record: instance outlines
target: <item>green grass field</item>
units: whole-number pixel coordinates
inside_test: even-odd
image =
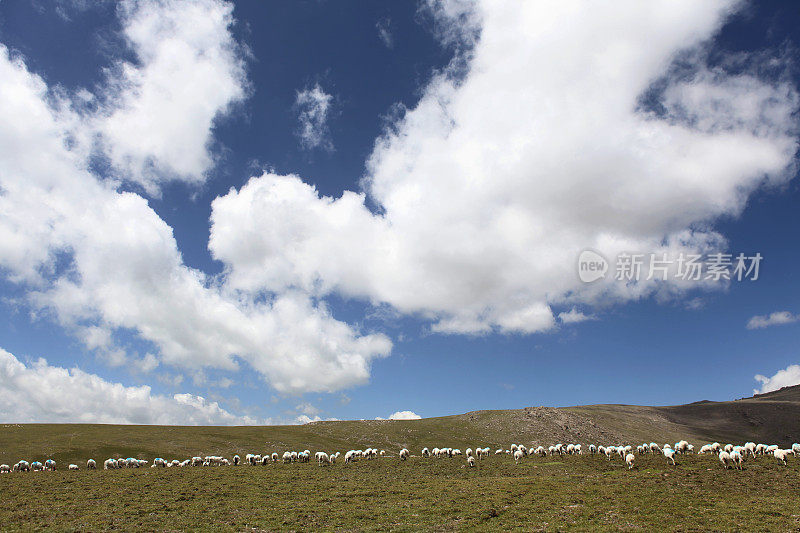
[[[394,457],[325,467],[309,464],[199,468],[146,469],[15,474],[0,475],[0,522],[3,530],[49,529],[62,531],[141,530],[269,530],[317,531],[322,530],[500,530],[519,529],[531,531],[588,530],[788,531],[800,528],[800,461],[783,468],[769,456],[746,462],[743,471],[723,470],[714,456],[682,456],[677,467],[668,466],[662,456],[638,456],[636,468],[629,472],[620,459],[583,456],[527,458],[517,465],[506,455],[480,461],[476,468],[466,468],[464,458],[428,459],[413,457],[405,463]]]
[[[462,448],[484,446],[508,448],[513,442],[529,445],[562,443],[633,444],[654,440],[660,444],[685,438],[697,446],[713,440],[740,444],[748,440],[789,445],[800,440],[800,386],[734,402],[707,402],[669,407],[608,405],[488,411],[410,421],[351,421],[318,423],[301,426],[227,427],[131,426],[79,424],[7,424],[0,426],[0,463],[54,459],[60,467],[57,472],[0,474],[0,530],[100,531],[104,530],[145,531],[222,530],[241,531],[400,530],[491,530],[788,531],[800,530],[800,458],[791,457],[787,468],[770,456],[747,461],[743,471],[724,471],[715,456],[683,456],[674,468],[661,456],[637,456],[635,469],[628,471],[620,458],[582,456],[527,458],[517,466],[509,456],[492,456],[467,469],[464,458],[398,460],[397,453],[405,446],[418,456],[423,446]],[[184,459],[197,455],[241,455],[303,449],[344,452],[369,447],[387,450],[387,458],[319,468],[316,464],[85,471],[86,459],[93,458],[100,464],[108,457]],[[65,470],[69,462],[81,465],[78,473]]]

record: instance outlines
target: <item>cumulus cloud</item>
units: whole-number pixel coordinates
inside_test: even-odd
[[[197,184],[202,182],[214,162],[210,148],[215,120],[226,113],[246,95],[247,80],[242,55],[231,33],[233,4],[217,0],[161,0],[154,2],[127,0],[119,5],[123,36],[136,61],[120,61],[109,70],[107,84],[101,99],[102,112],[94,121],[106,154],[125,179],[138,183],[150,194],[156,194],[161,181],[175,179]]]
[[[578,323],[583,322],[589,320],[596,320],[597,318],[593,315],[587,315],[580,311],[576,308],[572,308],[571,310],[564,312],[559,313],[558,317],[562,324],[567,324]]]
[[[405,411],[398,411],[390,415],[388,419],[391,420],[415,420],[423,418],[412,411],[407,410]]]
[[[84,372],[77,368],[68,369],[49,365],[45,359],[39,359],[27,366],[10,353],[0,348],[0,417],[4,422],[146,424],[181,425],[251,425],[265,423],[250,417],[235,415],[201,396],[185,393],[168,396],[153,394],[149,386],[129,387],[107,381],[97,375]]]
[[[578,9],[565,2],[429,2],[442,41],[456,44],[456,57],[450,67],[432,77],[416,106],[404,112],[377,141],[368,161],[362,192],[346,191],[339,197],[322,196],[299,176],[264,173],[213,202],[210,251],[225,264],[230,285],[248,293],[299,288],[320,298],[335,293],[431,320],[432,330],[447,333],[531,333],[556,327],[552,305],[590,305],[648,297],[677,298],[693,287],[712,288],[712,284],[654,280],[631,283],[604,281],[583,285],[576,275],[578,253],[590,247],[612,258],[622,252],[663,253],[673,259],[682,254],[725,250],[725,239],[710,226],[720,215],[738,216],[752,190],[790,179],[797,139],[794,119],[798,98],[791,84],[761,77],[746,61],[730,72],[706,62],[704,50],[737,2],[687,0],[583,5]]]
[[[777,312],[774,312],[768,315],[758,315],[751,317],[747,324],[747,329],[762,329],[770,326],[787,324],[800,321],[800,315],[794,315],[787,311],[781,311]]]
[[[298,114],[299,125],[297,133],[303,148],[308,149],[321,148],[328,151],[333,150],[333,144],[331,140],[328,125],[328,120],[333,98],[331,94],[326,93],[317,82],[313,87],[309,87],[297,92],[295,104]]]
[[[761,394],[777,390],[781,388],[800,384],[800,365],[795,364],[789,366],[785,369],[779,371],[771,377],[767,377],[759,374],[754,377],[755,380],[761,383],[761,388],[753,391],[754,394]]]
[[[39,77],[29,72],[20,58],[11,58],[7,49],[0,44],[0,267],[9,279],[27,289],[27,304],[46,312],[114,364],[127,362],[114,346],[112,333],[121,329],[132,331],[158,348],[157,355],[142,362],[144,371],[158,362],[195,370],[210,368],[234,370],[247,363],[281,392],[332,391],[368,381],[370,360],[388,354],[392,343],[382,334],[363,335],[354,328],[333,318],[325,305],[300,291],[284,291],[265,301],[242,297],[202,272],[185,266],[171,228],[152,210],[143,196],[114,189],[114,183],[96,177],[87,168],[86,153],[70,141],[76,120],[70,107],[51,107],[49,89]]]

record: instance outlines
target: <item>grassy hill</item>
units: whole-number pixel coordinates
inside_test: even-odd
[[[321,422],[298,426],[233,427],[145,426],[82,424],[6,424],[0,427],[0,463],[12,464],[21,458],[30,460],[51,457],[61,464],[118,456],[150,459],[154,457],[177,458],[213,454],[228,456],[298,449],[345,451],[352,448],[379,447],[393,454],[404,446],[416,453],[424,446],[471,448],[477,446],[508,447],[511,442],[548,445],[557,442],[606,443],[673,442],[685,437],[691,442],[743,442],[749,440],[787,445],[800,440],[800,385],[771,393],[728,402],[700,402],[677,406],[596,405],[560,408],[528,407],[523,409],[478,411],[457,415],[409,421],[351,421]]]
[[[695,442],[757,440],[785,445],[798,439],[798,387],[742,400],[656,407],[612,405],[485,411],[412,421],[356,421],[316,423],[303,426],[242,427],[190,427],[32,424],[0,426],[0,462],[54,458],[62,467],[56,472],[0,475],[0,531],[56,530],[191,531],[418,531],[422,530],[527,531],[685,530],[698,531],[779,531],[800,529],[800,461],[793,457],[785,467],[769,456],[746,460],[743,470],[724,470],[714,455],[679,456],[677,466],[670,466],[661,455],[638,455],[632,471],[618,457],[582,456],[527,457],[518,464],[508,455],[491,456],[468,469],[463,458],[429,459],[413,456],[406,462],[393,457],[321,468],[314,464],[272,464],[259,467],[143,469],[67,472],[66,463],[117,456],[181,458],[199,454],[226,455],[308,448],[341,451],[356,447],[380,447],[394,455],[404,445],[418,453],[421,446],[507,446],[512,442],[549,444],[555,442],[637,443],[643,441],[672,442],[683,437]]]

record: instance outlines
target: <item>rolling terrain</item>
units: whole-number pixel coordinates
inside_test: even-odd
[[[353,448],[378,447],[394,455],[404,446],[416,453],[424,446],[464,448],[478,445],[507,448],[512,442],[547,446],[559,442],[610,444],[651,442],[663,443],[686,439],[694,443],[718,441],[740,443],[750,440],[787,446],[800,440],[800,385],[770,393],[733,401],[719,402],[704,401],[676,406],[596,405],[560,408],[528,407],[523,409],[478,411],[457,415],[408,421],[352,421],[318,422],[300,426],[224,427],[103,425],[99,424],[5,424],[0,427],[0,463],[12,464],[20,459],[52,458],[62,465],[72,462],[79,463],[91,456],[99,461],[108,457],[167,458],[185,458],[195,455],[231,455],[301,449],[343,451]]]
[[[697,444],[712,440],[739,442],[750,440],[787,444],[798,439],[800,386],[732,402],[699,402],[687,405],[656,407],[611,405],[484,411],[412,421],[356,421],[315,423],[302,426],[242,427],[186,427],[55,424],[6,424],[0,427],[0,462],[54,458],[60,466],[56,472],[0,474],[0,531],[57,530],[190,531],[418,531],[422,530],[527,531],[600,530],[785,531],[800,529],[800,461],[792,456],[787,467],[768,456],[746,460],[742,470],[724,470],[715,455],[681,455],[674,467],[659,454],[636,455],[634,468],[629,470],[620,457],[591,455],[525,457],[517,464],[508,454],[492,455],[468,469],[463,457],[430,459],[417,456],[422,446],[470,447],[563,442],[604,443],[672,442],[683,437]],[[339,451],[370,446],[387,449],[388,457],[320,468],[315,463],[207,468],[155,468],[87,471],[84,462],[91,456],[101,464],[106,457],[177,458],[213,454],[228,456],[296,449]],[[398,460],[397,451],[405,445],[415,454],[407,461]],[[70,461],[82,466],[78,472],[65,469]]]

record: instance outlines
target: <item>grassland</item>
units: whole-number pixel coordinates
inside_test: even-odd
[[[689,456],[681,458],[677,467],[668,466],[661,456],[637,456],[637,467],[629,472],[620,460],[584,456],[528,458],[516,466],[510,456],[490,457],[467,469],[462,459],[385,458],[320,468],[314,464],[273,465],[252,467],[155,469],[14,474],[0,476],[0,523],[4,531],[43,529],[66,531],[130,530],[301,531],[342,530],[460,530],[493,531],[516,529],[532,531],[579,530],[673,530],[786,531],[800,528],[800,464],[781,467],[769,457],[747,462],[743,471],[724,471],[713,456]]]
[[[770,457],[746,462],[743,471],[724,471],[714,456],[682,456],[677,467],[668,466],[662,456],[640,456],[631,472],[618,460],[584,456],[527,458],[518,466],[506,455],[481,460],[476,468],[465,468],[463,458],[435,460],[413,457],[407,462],[398,461],[397,450],[406,446],[416,455],[423,446],[507,448],[512,442],[547,445],[557,442],[606,443],[674,442],[683,437],[695,443],[760,441],[786,446],[800,440],[800,386],[757,397],[730,402],[700,402],[683,406],[661,407],[602,405],[561,408],[533,407],[515,410],[485,411],[412,421],[361,421],[316,423],[303,426],[239,427],[196,427],[12,424],[0,425],[0,463],[54,458],[61,468],[56,472],[0,475],[0,531],[47,529],[62,531],[234,530],[303,531],[338,530],[585,530],[784,531],[800,529],[800,459],[792,459],[786,468]],[[150,469],[90,472],[83,469],[87,458],[121,457],[182,459],[197,455],[239,455],[301,449],[337,451],[368,447],[385,448],[389,457],[350,465],[278,464],[255,467]],[[80,464],[80,472],[65,471],[68,463]]]

